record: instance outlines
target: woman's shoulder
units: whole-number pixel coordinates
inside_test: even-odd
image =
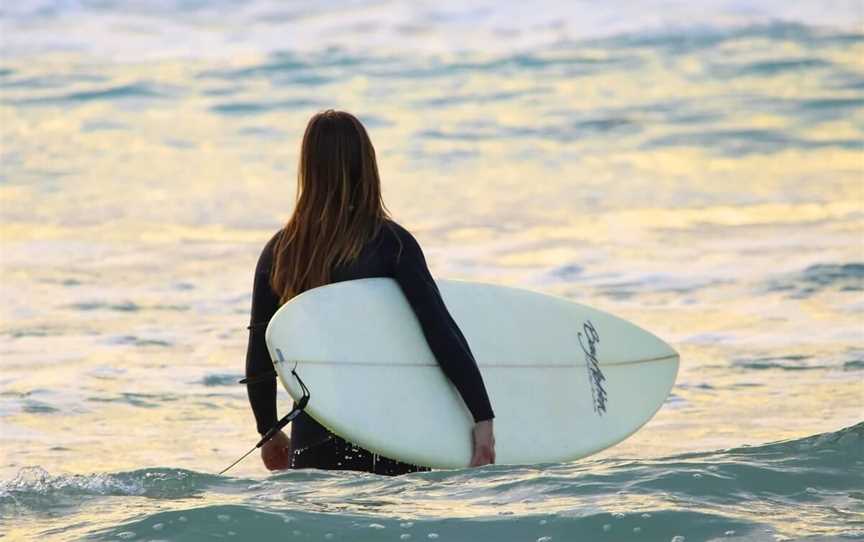
[[[414,235],[406,228],[397,222],[391,219],[386,219],[384,225],[384,229],[390,231],[389,236],[392,241],[393,252],[398,263],[405,256],[410,259],[420,259],[424,258],[422,249]]]
[[[258,264],[259,268],[264,267],[269,267],[274,257],[275,244],[277,243],[284,231],[284,228],[281,228],[273,234],[265,244],[260,252]]]
[[[406,245],[411,246],[417,245],[417,241],[413,234],[406,228],[396,221],[389,218],[384,220],[382,229],[399,248],[399,250],[403,249]]]
[[[384,220],[384,229],[389,231],[393,237],[397,239],[401,242],[412,242],[416,243],[416,240],[413,234],[407,229],[393,219],[388,218]]]
[[[272,248],[276,243],[280,239],[284,232],[284,227],[277,230],[270,238],[265,245],[265,249],[268,248]]]

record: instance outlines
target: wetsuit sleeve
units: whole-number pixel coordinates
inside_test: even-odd
[[[466,339],[450,314],[430,273],[422,250],[414,237],[407,230],[397,228],[397,235],[401,244],[401,250],[396,250],[393,275],[417,317],[430,348],[445,374],[457,389],[476,422],[492,419],[494,415],[482,377]]]
[[[246,358],[246,367],[245,374],[248,379],[259,379],[247,385],[247,394],[254,414],[258,433],[263,434],[277,423],[276,380],[275,376],[261,379],[261,377],[273,372],[273,365],[265,341],[265,333],[267,325],[279,306],[279,300],[269,284],[269,275],[272,262],[272,250],[276,236],[267,243],[260,256],[255,271],[253,286],[249,335]]]

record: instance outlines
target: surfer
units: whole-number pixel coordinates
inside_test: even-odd
[[[420,246],[410,232],[391,219],[383,202],[374,148],[363,125],[352,114],[328,109],[311,117],[304,133],[299,161],[296,203],[291,219],[264,245],[255,270],[249,339],[246,360],[247,391],[259,434],[264,434],[277,423],[276,379],[265,341],[265,328],[278,308],[291,298],[308,289],[334,282],[374,277],[391,277],[397,282],[416,315],[428,344],[442,369],[458,391],[475,421],[472,433],[473,452],[470,466],[480,466],[495,462],[493,422],[494,415],[482,377],[466,339],[448,311],[430,273]],[[267,469],[306,468],[357,470],[392,475],[429,469],[378,456],[335,435],[303,412],[293,421],[290,437],[281,431],[262,446],[261,457]]]

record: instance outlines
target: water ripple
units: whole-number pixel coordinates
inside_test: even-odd
[[[480,469],[418,473],[390,478],[363,473],[308,470],[286,472],[261,480],[218,476],[181,469],[161,468],[87,475],[52,475],[38,467],[23,468],[14,479],[0,483],[0,509],[5,514],[45,514],[60,507],[70,514],[109,502],[113,509],[127,509],[130,518],[89,532],[92,539],[120,538],[123,532],[185,538],[234,534],[247,536],[294,532],[324,538],[328,532],[344,540],[374,539],[383,532],[423,535],[435,533],[450,540],[468,540],[498,532],[502,540],[582,535],[588,537],[640,534],[639,540],[669,540],[676,535],[699,540],[735,533],[784,532],[784,526],[765,523],[772,513],[787,516],[791,505],[803,519],[795,524],[796,534],[838,534],[842,531],[824,526],[830,518],[864,509],[859,489],[864,483],[864,422],[838,431],[757,446],[683,454],[657,459],[613,459],[533,466],[493,466]],[[155,509],[142,515],[134,498],[154,500]],[[443,519],[436,512],[442,501],[459,514]],[[192,497],[201,502],[190,507]]]
[[[810,297],[825,290],[833,290],[847,292],[857,292],[864,291],[864,264],[854,262],[839,264],[828,263],[811,265],[799,272],[788,274],[767,281],[767,290],[773,292],[783,292],[793,298],[801,299]]]
[[[74,92],[53,96],[37,97],[17,100],[13,103],[20,105],[80,105],[84,103],[98,101],[110,101],[132,99],[163,99],[171,97],[172,93],[148,83],[137,83],[116,86],[87,91]]]

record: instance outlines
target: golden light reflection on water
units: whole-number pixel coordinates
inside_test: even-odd
[[[731,97],[728,81],[712,79],[709,73],[689,78],[648,51],[627,52],[644,62],[637,70],[614,70],[573,78],[554,76],[542,81],[486,70],[455,79],[450,91],[476,99],[435,107],[414,105],[438,97],[441,87],[398,78],[386,80],[346,75],[344,81],[325,85],[311,96],[299,88],[273,87],[264,79],[245,80],[237,93],[206,95],[207,90],[232,83],[196,77],[214,66],[176,62],[102,68],[115,88],[152,80],[157,96],[137,102],[91,100],[71,107],[50,105],[3,106],[5,140],[22,161],[10,168],[9,175],[63,175],[63,197],[43,192],[30,182],[31,200],[40,199],[39,213],[71,224],[83,213],[104,219],[109,208],[140,216],[135,207],[159,206],[162,212],[148,220],[199,223],[249,216],[249,209],[260,209],[271,220],[288,212],[297,145],[305,121],[314,110],[333,104],[388,122],[370,129],[379,150],[387,193],[396,209],[409,216],[419,216],[417,201],[429,202],[445,216],[454,211],[453,200],[469,213],[494,214],[497,207],[527,204],[532,218],[542,217],[547,207],[584,210],[591,191],[611,204],[635,205],[626,194],[642,193],[646,199],[677,207],[704,204],[706,199],[772,199],[780,190],[793,188],[799,198],[824,200],[827,194],[839,199],[860,198],[860,149],[815,148],[728,156],[686,146],[644,149],[637,143],[680,130],[657,122],[645,122],[651,106],[680,102],[680,107],[713,111]],[[845,118],[802,124],[796,117],[755,109],[725,110],[710,129],[775,129],[816,142],[855,137],[862,118],[860,108]],[[810,96],[820,83],[790,72],[781,77],[755,77],[738,81],[738,94],[794,100]],[[615,141],[566,125],[582,115],[585,121],[606,116],[640,123],[639,131],[623,130]],[[226,104],[264,104],[299,98],[317,100],[318,106],[264,109],[251,115],[219,115],[210,108]],[[205,217],[194,211],[203,202],[217,200],[230,207]],[[14,183],[0,187],[0,198],[22,202],[21,186]],[[819,51],[841,66],[854,59],[846,50]],[[428,140],[416,136],[430,130],[457,136]],[[23,93],[6,90],[10,99],[33,99]],[[380,101],[374,97],[383,91],[400,99]],[[15,68],[37,73],[45,67],[29,65]],[[264,131],[261,136],[240,135],[250,128]],[[688,201],[687,192],[700,194],[699,201]],[[790,184],[788,180],[809,178],[813,181]],[[487,99],[498,92],[511,98]],[[706,60],[693,56],[688,61],[702,64]],[[434,160],[452,154],[458,159]]]
[[[499,282],[561,295],[614,312],[658,334],[679,349],[683,359],[674,396],[642,431],[596,458],[647,458],[797,437],[858,423],[864,403],[864,382],[848,364],[861,357],[861,290],[829,282],[864,257],[864,163],[860,93],[837,85],[861,74],[864,45],[821,45],[741,37],[706,48],[669,52],[655,46],[575,45],[520,61],[488,55],[377,59],[328,65],[328,57],[309,57],[310,68],[298,75],[269,57],[247,55],[213,61],[175,60],[98,64],[73,56],[3,59],[18,79],[60,77],[59,84],[2,89],[3,181],[0,185],[2,304],[3,417],[3,479],[11,479],[22,465],[40,465],[52,473],[116,472],[160,465],[216,473],[256,438],[243,389],[232,384],[242,374],[252,270],[262,245],[291,212],[298,143],[309,115],[327,106],[348,109],[364,118],[377,148],[387,204],[396,218],[415,231],[437,276]],[[436,500],[433,496],[420,502],[383,502],[392,513],[463,517],[573,508],[573,500]],[[627,496],[594,504],[608,509],[664,508],[667,500]],[[760,64],[816,58],[813,69],[759,71]],[[81,521],[120,523],[128,514],[103,510]],[[261,477],[262,465],[252,458],[238,467],[236,476]],[[322,76],[320,84],[291,83],[300,76]],[[240,502],[227,491],[206,502]],[[204,386],[203,378],[216,375],[226,383]]]

